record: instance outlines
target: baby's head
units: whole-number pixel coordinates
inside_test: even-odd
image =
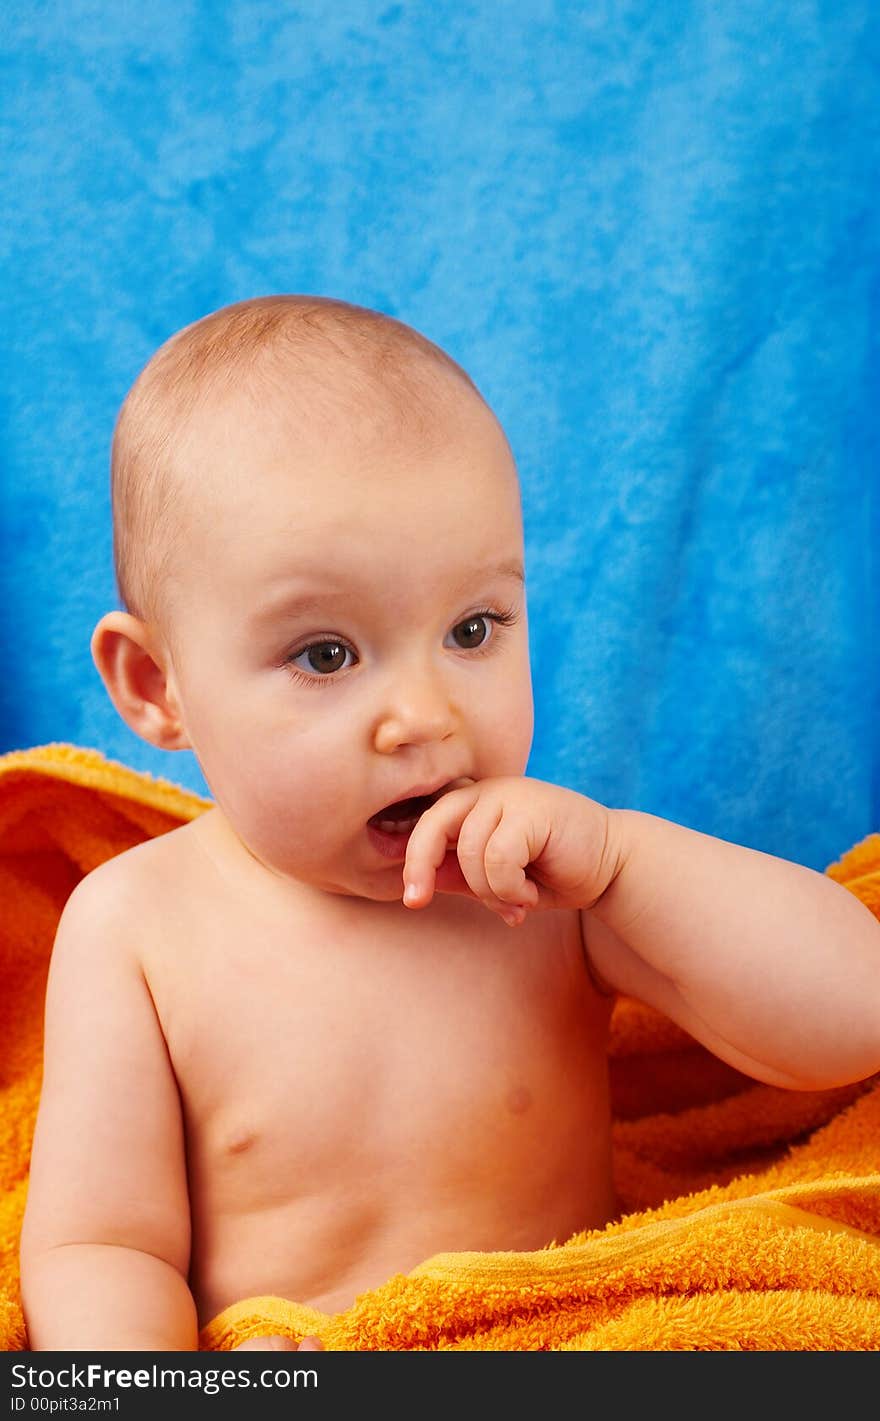
[[[118,711],[137,734],[163,749],[193,749],[215,801],[235,835],[265,869],[321,890],[382,900],[401,897],[403,852],[386,853],[366,822],[392,803],[461,778],[523,773],[531,744],[532,717],[519,490],[514,460],[500,425],[466,374],[437,347],[403,323],[361,307],[310,296],[272,296],[227,306],[171,337],[142,371],[121,409],[113,440],[112,481],[116,577],[124,610],[106,613],[92,633],[92,656]]]

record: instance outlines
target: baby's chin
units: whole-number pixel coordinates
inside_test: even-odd
[[[342,882],[330,877],[323,878],[319,875],[312,880],[311,886],[330,896],[348,900],[379,903],[400,903],[402,908],[403,886],[403,878],[400,866],[396,866],[397,872],[388,874],[384,879],[374,880],[368,876],[362,881]]]
[[[403,886],[402,874],[398,882],[379,885],[367,885],[362,888],[348,887],[339,890],[343,895],[366,902],[385,903],[399,903],[402,908]]]
[[[396,864],[386,872],[377,874],[368,871],[363,873],[339,871],[339,865],[321,865],[313,860],[307,864],[290,860],[280,861],[280,856],[261,859],[251,851],[251,858],[261,865],[271,879],[283,885],[295,898],[303,894],[317,903],[322,897],[343,902],[399,903],[403,911],[403,883],[402,864]]]

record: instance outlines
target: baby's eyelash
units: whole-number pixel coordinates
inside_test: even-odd
[[[515,624],[519,619],[518,611],[511,606],[497,611],[486,608],[478,610],[467,615],[461,621],[466,622],[473,619],[482,618],[504,627],[508,627]],[[490,651],[494,637],[484,645],[470,649],[469,655],[474,656],[486,654]],[[461,625],[461,622],[454,624]]]
[[[293,665],[294,660],[312,647],[330,643],[337,645],[354,654],[354,649],[340,638],[326,637],[310,642],[294,651],[284,658],[282,665],[294,680],[311,687],[328,685],[338,679],[334,672],[322,676],[318,673],[310,674]],[[519,619],[518,610],[512,606],[496,609],[484,608],[470,613],[454,625],[458,625],[472,619],[483,618],[505,628],[517,623]],[[479,656],[488,653],[494,639],[490,638],[485,647],[481,646],[469,649],[466,654],[471,657]]]
[[[482,609],[468,615],[476,617],[482,616],[501,624],[507,626],[515,624],[519,618],[517,610],[513,607],[509,607],[498,611],[494,611],[490,609]]]
[[[324,675],[317,673],[310,674],[293,665],[294,660],[312,647],[330,644],[338,646],[355,655],[354,649],[340,638],[324,637],[310,642],[289,654],[282,663],[283,668],[288,672],[293,679],[304,685],[311,686],[322,686],[330,684],[338,678],[332,673]]]

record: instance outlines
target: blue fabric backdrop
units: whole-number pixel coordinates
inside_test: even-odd
[[[97,618],[115,603],[107,457],[115,413],[137,371],[169,333],[224,303],[289,289],[335,295],[397,314],[441,344],[468,369],[504,422],[522,473],[538,727],[530,771],[613,803],[640,808],[819,868],[880,823],[878,781],[880,704],[877,294],[880,12],[873,0],[648,0],[422,4],[263,0],[27,0],[6,10],[3,49],[3,402],[2,749],[67,740],[206,793],[195,758],[149,748],[117,717],[92,664],[87,643]]]

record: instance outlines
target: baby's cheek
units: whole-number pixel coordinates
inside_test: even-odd
[[[329,861],[335,861],[340,851],[340,840],[347,823],[338,803],[331,803],[326,780],[314,786],[302,775],[285,775],[268,765],[261,790],[239,800],[241,835],[256,856],[274,869],[286,875],[310,879],[320,874]]]

